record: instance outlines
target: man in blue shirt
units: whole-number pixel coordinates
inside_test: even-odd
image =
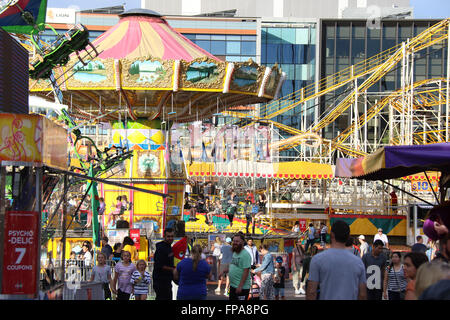
[[[366,273],[364,265],[360,257],[355,256],[348,250],[346,250],[345,244],[349,237],[350,233],[350,228],[344,221],[338,220],[332,224],[330,236],[331,240],[331,248],[312,257],[310,265],[309,278],[307,285],[306,300],[357,300],[366,300]],[[317,292],[320,287],[320,293]]]
[[[412,246],[411,251],[414,252],[421,252],[426,253],[427,249],[428,250],[427,246],[423,244],[423,237],[420,235],[419,234],[416,238],[417,242]]]

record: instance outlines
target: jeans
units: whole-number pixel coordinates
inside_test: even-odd
[[[278,296],[284,297],[285,293],[285,288],[278,288],[274,287],[274,292],[276,297],[280,297]]]
[[[313,245],[315,241],[315,239],[307,239],[305,247],[305,252],[308,252],[309,246],[313,246]]]
[[[324,247],[325,247],[326,243],[327,234],[325,233],[321,233],[320,236],[321,246]]]

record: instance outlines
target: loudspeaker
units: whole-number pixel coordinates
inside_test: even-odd
[[[185,221],[181,220],[178,220],[175,227],[175,236],[178,237],[184,237],[185,235]]]
[[[116,223],[116,228],[119,229],[125,229],[129,228],[129,222],[125,220],[118,220]]]

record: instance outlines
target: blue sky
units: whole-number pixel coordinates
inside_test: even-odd
[[[410,4],[414,9],[414,18],[419,19],[441,19],[450,17],[450,0],[410,0]]]
[[[450,0],[410,0],[411,6],[414,6],[414,17],[417,19],[437,19],[450,17]],[[105,7],[124,4],[127,11],[128,9],[139,8],[141,4],[141,0],[68,0],[48,0],[48,7],[53,7],[62,8],[74,6],[82,10]]]

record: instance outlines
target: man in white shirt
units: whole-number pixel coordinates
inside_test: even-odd
[[[381,227],[380,229],[379,227],[378,232],[374,237],[373,243],[374,242],[379,239],[379,240],[383,241],[384,245],[387,249],[389,249],[389,245],[387,235],[382,233],[384,232],[383,231]]]

